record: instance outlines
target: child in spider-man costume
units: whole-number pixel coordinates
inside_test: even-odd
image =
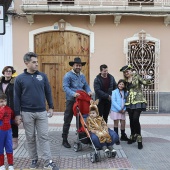
[[[5,170],[4,159],[4,147],[5,149],[8,162],[8,170],[14,170],[13,165],[13,156],[12,141],[12,137],[11,122],[14,118],[14,114],[10,107],[6,106],[6,100],[7,98],[5,94],[4,93],[0,93],[0,170]]]

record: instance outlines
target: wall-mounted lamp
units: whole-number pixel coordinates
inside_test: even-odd
[[[58,21],[59,30],[61,31],[65,31],[66,23],[66,22],[62,19]]]

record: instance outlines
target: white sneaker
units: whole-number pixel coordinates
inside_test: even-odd
[[[8,170],[14,170],[14,168],[11,164],[8,168]]]
[[[4,165],[2,165],[1,167],[0,165],[0,170],[6,170]]]

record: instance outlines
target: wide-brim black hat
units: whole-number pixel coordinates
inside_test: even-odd
[[[123,72],[127,70],[131,69],[133,68],[129,65],[127,65],[123,66],[120,70],[120,72]]]
[[[70,61],[69,64],[71,66],[72,66],[76,63],[81,64],[83,66],[87,63],[85,62],[81,62],[81,59],[79,57],[75,57],[77,58],[74,58],[74,61]]]

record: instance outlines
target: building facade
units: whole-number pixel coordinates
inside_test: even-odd
[[[65,95],[62,89],[62,79],[64,74],[71,69],[68,64],[69,61],[73,60],[75,56],[79,56],[87,63],[83,70],[93,91],[93,82],[96,75],[100,72],[99,67],[102,64],[107,64],[111,75],[112,73],[117,81],[124,76],[119,71],[122,66],[126,64],[131,64],[134,72],[138,72],[141,76],[144,74],[148,74],[152,76],[153,85],[149,87],[143,87],[143,91],[148,101],[148,113],[170,113],[170,87],[169,56],[170,50],[169,45],[170,33],[170,0],[146,0],[148,1],[139,0],[135,1],[131,0],[54,0],[18,0],[14,2],[14,11],[12,15],[13,31],[12,30],[13,54],[13,64],[19,74],[22,72],[25,66],[23,62],[23,56],[26,52],[31,51],[36,52],[39,56],[39,69],[47,74],[52,88],[53,96],[55,107],[55,111],[64,111],[65,105]]]

